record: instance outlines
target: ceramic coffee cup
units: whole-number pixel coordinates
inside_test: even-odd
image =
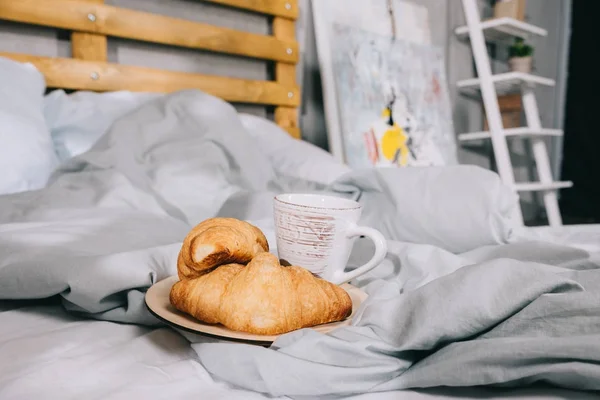
[[[276,238],[278,255],[282,263],[299,266],[335,284],[345,283],[371,270],[383,260],[387,251],[387,244],[382,234],[375,229],[357,225],[362,211],[362,206],[357,202],[339,197],[316,194],[280,194],[274,198],[274,211]],[[369,237],[375,243],[375,252],[372,258],[365,264],[349,272],[344,272],[354,241],[359,236]]]

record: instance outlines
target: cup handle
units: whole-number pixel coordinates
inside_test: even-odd
[[[336,274],[335,279],[336,283],[339,284],[349,282],[357,277],[366,273],[381,263],[387,254],[387,244],[386,240],[380,232],[372,228],[354,225],[347,230],[346,235],[349,238],[359,236],[365,236],[371,239],[375,246],[375,251],[373,257],[365,264],[349,272],[344,272],[343,269]]]

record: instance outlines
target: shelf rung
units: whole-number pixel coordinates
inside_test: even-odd
[[[538,85],[553,86],[555,85],[555,81],[551,79],[521,72],[510,72],[506,73],[498,74],[492,76],[492,81],[497,87],[506,85],[513,86],[523,84]],[[479,87],[481,83],[479,78],[472,78],[463,80],[457,82],[457,87],[463,89]]]
[[[555,86],[555,81],[551,79],[521,72],[509,72],[507,73],[497,74],[492,76],[492,81],[496,89],[496,94],[500,96],[508,94],[512,94],[521,91],[522,85],[526,85],[533,87],[537,85],[550,86]],[[480,94],[480,89],[481,82],[479,78],[472,78],[459,81],[456,84],[458,88],[465,92],[477,95]]]
[[[559,181],[555,182],[549,183],[536,182],[516,183],[514,186],[517,191],[539,191],[556,190],[568,188],[572,187],[573,183],[570,181]]]
[[[513,18],[505,17],[500,18],[495,18],[484,21],[481,24],[485,39],[489,42],[511,42],[517,37],[525,39],[528,39],[535,36],[547,36],[547,30],[525,22]],[[460,38],[468,38],[469,31],[467,26],[461,26],[455,29],[455,34]]]
[[[556,129],[546,129],[536,130],[531,128],[525,127],[520,127],[518,128],[511,128],[503,130],[505,137],[527,137],[550,136],[562,136],[564,131]],[[482,131],[480,132],[467,133],[458,135],[458,139],[461,141],[482,140],[491,138],[491,133],[488,131]]]

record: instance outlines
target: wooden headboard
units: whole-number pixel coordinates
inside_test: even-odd
[[[201,90],[230,102],[275,106],[275,122],[296,138],[300,138],[297,109],[300,103],[300,94],[296,82],[296,65],[299,59],[299,51],[295,36],[295,21],[298,15],[298,0],[202,0],[209,2],[273,16],[272,35],[261,35],[104,4],[104,0],[0,0],[0,19],[21,23],[38,25],[71,31],[72,58],[39,57],[34,55],[0,52],[0,56],[34,64],[45,76],[48,87],[76,90],[109,91],[122,90],[152,92],[168,92],[193,88]],[[275,81],[249,80],[219,76],[187,73],[110,63],[107,59],[107,36],[209,51],[270,61],[275,63]]]

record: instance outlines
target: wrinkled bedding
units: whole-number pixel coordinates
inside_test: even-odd
[[[595,259],[600,260],[600,224],[587,224],[583,225],[566,225],[558,227],[543,226],[539,227],[530,227],[522,228],[523,236],[529,239],[551,243],[566,245],[570,247],[581,249],[586,251],[592,255]]]
[[[46,319],[53,328],[41,337],[16,335],[0,346],[0,398],[77,397],[94,387],[93,377],[106,376],[103,398],[126,398],[134,394],[156,399],[167,394],[157,388],[171,388],[171,398],[183,397],[208,382],[217,393],[228,385],[257,395],[300,397],[346,396],[360,393],[447,387],[510,387],[543,383],[576,390],[600,391],[600,266],[587,250],[544,241],[539,236],[515,235],[498,218],[465,228],[464,232],[477,232],[489,225],[491,231],[460,237],[459,247],[444,247],[449,231],[442,221],[427,226],[434,243],[398,240],[405,232],[397,226],[402,195],[400,190],[386,190],[402,177],[392,170],[351,172],[330,186],[277,174],[245,131],[233,107],[197,91],[184,91],[153,101],[119,119],[91,150],[69,161],[55,173],[46,189],[0,197],[0,300],[28,300],[51,298],[61,304],[20,313],[9,306],[0,316],[2,337],[18,331],[13,326],[27,324],[27,316],[52,312]],[[263,230],[276,254],[271,209],[272,194],[287,191],[326,191],[358,199],[365,208],[363,223],[379,228],[389,238],[387,259],[378,267],[354,282],[370,295],[350,326],[325,336],[308,329],[284,335],[269,349],[181,335],[161,326],[145,308],[143,298],[148,286],[175,273],[176,257],[183,237],[195,223],[215,215],[234,216],[251,220]],[[42,346],[52,340],[52,332],[74,327],[82,323],[82,330],[56,348]],[[11,342],[40,348],[40,355],[23,362],[11,362],[18,354]],[[349,267],[361,264],[371,253],[369,242],[357,241]],[[119,377],[122,368],[131,372],[126,381]],[[44,332],[37,317],[31,329]],[[62,368],[44,368],[46,359]],[[392,216],[382,224],[382,209]],[[99,342],[92,332],[105,332]],[[52,374],[62,382],[53,387]],[[52,358],[52,352],[60,353],[64,359]]]
[[[198,361],[198,357],[184,336],[169,328],[150,328],[129,324],[122,324],[78,318],[52,302],[0,302],[0,398],[13,400],[46,399],[96,399],[127,400],[139,398],[150,399],[189,399],[193,398],[239,400],[288,399],[287,396],[275,397],[234,387],[212,377]],[[430,400],[467,399],[520,399],[524,400],[557,399],[596,399],[597,395],[545,387],[517,389],[471,388],[441,388],[371,393],[346,397],[355,400]],[[197,342],[208,339],[196,337],[190,339]]]

